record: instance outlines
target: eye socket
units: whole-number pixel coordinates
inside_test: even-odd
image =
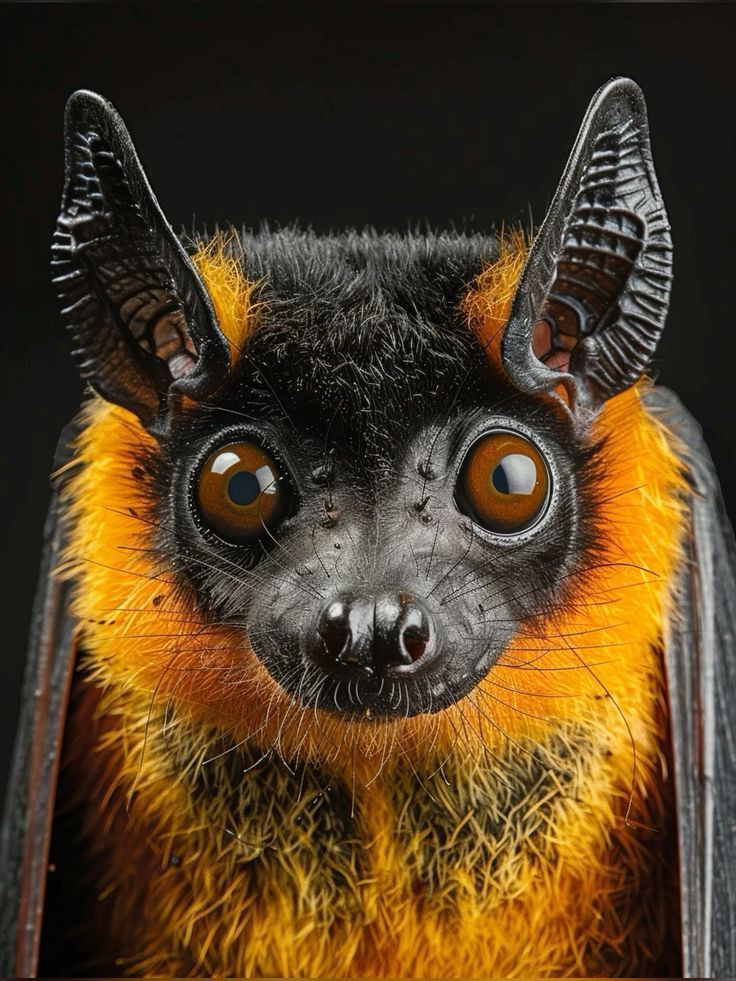
[[[462,511],[488,530],[501,535],[514,534],[532,527],[544,513],[550,497],[551,481],[547,464],[539,450],[527,439],[515,433],[496,431],[482,436],[470,447],[462,463],[457,487],[456,500]]]
[[[224,445],[210,455],[200,470],[195,489],[196,504],[203,521],[220,537],[235,544],[246,544],[256,541],[265,533],[265,529],[275,526],[285,515],[289,500],[288,485],[273,458],[259,445],[247,441]]]

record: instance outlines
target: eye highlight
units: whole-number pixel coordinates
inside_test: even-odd
[[[196,482],[195,497],[199,514],[206,525],[222,538],[235,544],[247,544],[255,541],[285,516],[289,495],[288,485],[274,460],[264,449],[255,443],[239,442],[220,447],[207,458],[200,471]]]
[[[456,490],[456,502],[461,510],[486,529],[499,535],[512,535],[528,529],[538,522],[546,510],[551,491],[551,482],[548,465],[537,447],[520,434],[504,431],[496,431],[483,435],[472,444],[462,463]]]

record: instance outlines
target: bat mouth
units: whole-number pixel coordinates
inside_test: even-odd
[[[295,641],[291,647],[281,647],[280,654],[293,663],[297,657],[301,662],[299,671],[284,669],[282,656],[276,659],[264,658],[263,663],[276,682],[305,709],[317,709],[346,718],[376,722],[438,713],[450,707],[467,695],[481,682],[495,659],[495,655],[487,655],[473,672],[463,672],[457,676],[436,669],[446,659],[442,652],[437,653],[432,663],[418,664],[416,670],[397,668],[370,675],[342,667],[337,668],[315,659]]]

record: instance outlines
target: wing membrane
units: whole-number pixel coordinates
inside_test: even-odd
[[[732,977],[736,975],[736,545],[722,500],[716,473],[699,427],[672,392],[655,387],[646,398],[650,409],[672,433],[691,482],[689,531],[673,617],[665,647],[676,790],[681,894],[683,966],[685,977]]]

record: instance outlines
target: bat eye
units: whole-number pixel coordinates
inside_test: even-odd
[[[208,457],[201,469],[196,484],[195,493],[197,508],[205,524],[222,538],[235,544],[247,544],[260,538],[268,528],[273,527],[285,514],[289,498],[288,486],[272,457],[256,443],[240,442],[220,447]]]
[[[483,527],[497,534],[510,535],[530,528],[540,520],[546,509],[550,497],[551,483],[548,467],[540,451],[527,439],[517,434],[504,431],[496,431],[482,436],[473,443],[463,461],[456,490],[456,501],[460,509]]]

